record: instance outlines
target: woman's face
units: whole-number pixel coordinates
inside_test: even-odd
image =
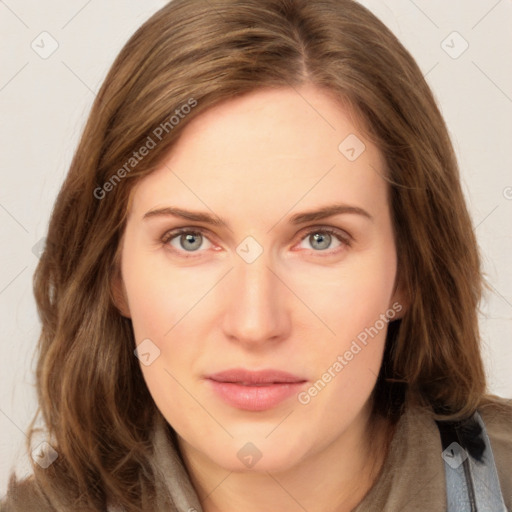
[[[309,86],[298,89],[261,90],[214,107],[192,121],[161,167],[140,182],[135,189],[122,244],[122,275],[126,302],[120,308],[132,321],[142,372],[157,407],[179,435],[182,448],[228,470],[286,470],[337,441],[348,438],[367,421],[369,398],[381,366],[388,319],[400,316],[402,305],[395,294],[396,256],[383,164],[380,153],[356,128],[341,105],[317,88]]]

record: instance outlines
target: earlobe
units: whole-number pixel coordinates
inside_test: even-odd
[[[407,309],[406,304],[401,300],[396,299],[396,296],[391,302],[388,311],[388,316],[389,320],[395,320],[403,318],[404,315]]]
[[[394,313],[394,319],[400,319],[404,316],[408,309],[410,302],[403,282],[398,278],[396,284],[390,303],[390,308]]]
[[[131,317],[123,281],[119,271],[117,271],[111,281],[111,297],[114,304],[121,314],[123,316],[127,318],[131,318]]]

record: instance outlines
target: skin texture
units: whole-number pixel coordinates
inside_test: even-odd
[[[271,510],[348,511],[357,505],[372,484],[384,458],[386,424],[379,427],[373,440],[379,448],[370,450],[368,437],[369,399],[382,361],[386,326],[373,337],[307,404],[301,404],[295,395],[266,411],[246,411],[229,406],[214,393],[204,375],[232,368],[281,369],[308,380],[303,389],[307,391],[350,347],[359,334],[377,322],[389,310],[405,310],[395,289],[396,255],[382,155],[355,126],[344,108],[325,92],[309,84],[298,89],[260,90],[214,107],[191,122],[163,165],[136,186],[122,242],[121,312],[132,319],[137,345],[147,338],[161,353],[149,366],[140,364],[149,390],[160,411],[178,434],[182,455],[206,512]],[[292,215],[337,203],[364,209],[372,218],[354,212],[296,225],[289,222]],[[227,221],[229,228],[165,215],[142,218],[148,211],[171,206],[213,214]],[[337,147],[350,134],[355,134],[367,147],[355,161],[348,160]],[[250,235],[264,251],[253,263],[247,263],[237,252],[237,247]],[[203,237],[192,241],[193,251],[179,235],[161,241],[167,232],[180,227],[203,230]],[[243,464],[236,453],[250,441],[262,455],[252,469]],[[312,235],[325,227],[337,228],[344,241],[334,237],[317,243]]]

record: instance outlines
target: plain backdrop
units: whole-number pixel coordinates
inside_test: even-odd
[[[116,55],[132,33],[152,14],[167,2],[160,0],[44,0],[0,0],[1,59],[0,72],[1,143],[0,234],[1,241],[0,288],[0,496],[5,493],[9,471],[14,464],[22,477],[29,469],[25,448],[25,431],[36,408],[33,370],[35,363],[33,356],[40,328],[32,292],[32,277],[37,261],[38,247],[45,234],[52,206],[69,165],[94,97]],[[437,99],[448,126],[459,160],[465,192],[483,257],[486,275],[490,288],[482,305],[481,324],[484,357],[491,392],[508,398],[512,397],[512,229],[512,171],[512,2],[508,0],[367,0],[362,2],[387,24],[417,60]]]

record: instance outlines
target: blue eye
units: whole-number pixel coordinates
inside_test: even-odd
[[[327,227],[315,228],[310,230],[300,239],[301,247],[319,254],[320,255],[331,255],[337,252],[341,248],[350,246],[351,240],[350,235],[341,230]],[[213,245],[212,243],[201,228],[177,228],[164,234],[160,241],[165,245],[170,245],[174,252],[181,253],[183,257],[193,257],[194,253],[199,254],[204,250],[211,249]],[[309,247],[302,246],[306,241],[309,245]],[[186,256],[187,252],[191,256]]]
[[[348,235],[343,235],[334,229],[328,228],[319,228],[321,229],[310,230],[301,241],[303,242],[307,241],[315,252],[327,252],[326,249],[333,249],[335,250],[345,245],[350,245]],[[332,242],[336,242],[336,246],[332,247]]]
[[[198,252],[198,251],[206,240],[211,244],[207,238],[199,231],[195,231],[187,229],[180,229],[169,232],[165,235],[162,241],[169,244],[178,250],[183,250],[187,252]]]
[[[314,248],[321,250],[328,249],[331,244],[333,240],[333,236],[329,233],[316,232],[313,234],[311,234],[304,239],[308,241]]]

